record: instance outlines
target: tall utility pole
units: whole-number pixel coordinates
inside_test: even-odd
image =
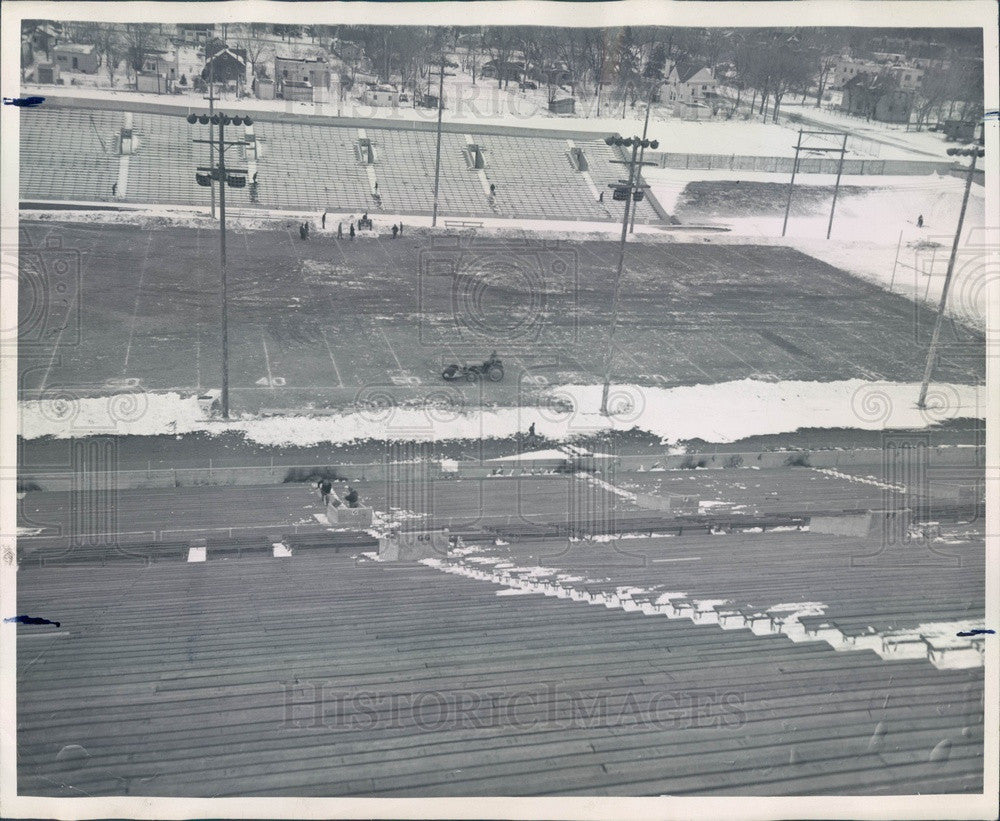
[[[220,222],[220,260],[221,306],[222,364],[222,406],[223,418],[229,419],[229,377],[227,298],[226,230],[225,209],[225,192],[227,181],[225,166],[224,116],[219,116],[218,121],[218,159]]]
[[[209,101],[209,116],[214,115],[214,69],[215,63],[213,54],[210,64],[209,95],[206,99]],[[210,208],[211,218],[214,220],[216,216],[215,191],[214,179],[209,189],[211,193]],[[210,166],[215,166],[215,146],[214,141],[209,140],[210,146]]]
[[[612,303],[611,321],[609,331],[608,349],[605,360],[605,377],[603,387],[600,413],[605,416],[609,416],[608,403],[615,334],[617,323],[620,288],[623,271],[625,247],[628,233],[630,205],[635,198],[636,193],[649,186],[636,182],[637,171],[641,166],[637,158],[637,154],[640,148],[650,147],[656,149],[659,145],[658,141],[637,137],[625,139],[616,136],[606,138],[607,145],[632,147],[631,160],[616,161],[620,164],[626,164],[629,168],[628,180],[617,184],[609,184],[615,191],[616,196],[623,192],[625,202],[618,260]]]
[[[947,154],[954,156],[967,156],[971,158],[967,171],[966,183],[957,227],[943,287],[937,315],[931,339],[920,392],[917,404],[917,408],[924,409],[929,385],[935,363],[940,332],[943,321],[960,240],[977,159],[984,156],[984,149],[978,146],[966,148],[949,148]]]
[[[642,138],[643,142],[646,140],[652,100],[655,93],[655,85],[650,90],[650,94],[647,103]],[[642,180],[642,175],[641,168],[644,163],[644,157],[645,145],[640,144],[639,166],[637,182],[641,184]],[[637,207],[633,207],[632,212],[629,233],[634,233],[635,218]]]
[[[443,83],[445,76],[454,76],[454,73],[445,73],[446,57],[442,52],[440,61],[437,127],[435,174],[432,221],[432,227],[436,226],[438,209],[440,165],[442,131],[443,101]],[[428,83],[430,76],[433,72],[428,71]]]
[[[248,169],[225,168],[225,149],[231,145],[246,145],[245,140],[226,142],[224,132],[225,124],[252,125],[252,118],[238,116],[232,117],[220,112],[210,115],[188,115],[188,122],[192,124],[199,123],[210,126],[209,140],[193,140],[197,143],[213,142],[211,125],[218,125],[218,164],[207,167],[198,167],[198,173],[196,178],[200,185],[210,185],[216,179],[219,183],[220,270],[221,298],[221,334],[222,386],[221,401],[223,418],[229,419],[228,328],[227,308],[228,304],[227,281],[225,193],[226,185],[246,187]]]

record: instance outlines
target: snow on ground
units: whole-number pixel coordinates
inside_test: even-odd
[[[609,418],[600,414],[602,385],[570,385],[555,387],[549,392],[563,408],[485,408],[443,420],[421,408],[396,408],[389,419],[374,419],[368,414],[347,411],[336,415],[252,418],[248,416],[234,420],[205,419],[195,396],[182,396],[177,393],[129,393],[103,397],[20,401],[20,433],[26,440],[47,436],[67,438],[96,434],[146,435],[241,431],[251,440],[267,445],[307,445],[402,437],[421,440],[479,439],[485,430],[497,437],[513,436],[533,422],[539,435],[558,441],[606,430],[643,429],[667,441],[696,439],[724,443],[755,435],[791,432],[801,428],[924,428],[952,418],[986,418],[986,393],[982,387],[962,385],[932,385],[925,411],[915,408],[919,385],[848,380],[833,382],[766,382],[748,379],[715,384],[663,388],[628,385],[613,386],[613,396],[627,394],[631,401]]]
[[[830,240],[826,240],[834,175],[798,174],[795,185],[829,186],[830,200],[817,206],[813,215],[790,217],[785,238],[781,238],[783,214],[757,215],[731,213],[698,220],[699,224],[716,224],[729,230],[712,238],[714,242],[764,241],[788,245],[838,268],[919,302],[938,307],[964,190],[964,180],[945,175],[907,176],[842,176],[844,186],[865,186],[872,189],[860,195],[843,195],[838,199]],[[970,327],[985,329],[989,291],[999,283],[987,257],[996,255],[996,231],[985,228],[985,191],[982,186],[972,185],[947,312]],[[725,170],[710,171],[655,169],[643,173],[656,197],[670,214],[676,212],[688,183],[702,181],[773,182],[787,186],[789,175]],[[925,223],[919,229],[915,223],[922,214]]]

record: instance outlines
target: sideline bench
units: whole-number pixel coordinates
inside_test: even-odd
[[[482,228],[484,224],[480,221],[462,220],[445,220],[444,222],[446,227],[478,228]]]

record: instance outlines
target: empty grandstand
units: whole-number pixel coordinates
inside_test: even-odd
[[[22,140],[32,148],[22,153],[21,198],[27,200],[114,201],[205,206],[208,193],[194,182],[194,167],[209,164],[209,146],[191,141],[206,136],[186,121],[186,111],[161,106],[162,113],[139,111],[122,113],[99,109],[44,108],[22,117]],[[308,210],[383,211],[387,213],[423,215],[432,213],[436,151],[436,133],[403,123],[389,125],[375,120],[362,128],[317,118],[301,121],[256,114],[254,127],[256,144],[266,146],[256,159],[257,195],[253,202],[249,188],[231,190],[231,206],[298,211]],[[621,220],[622,204],[612,201],[608,185],[627,176],[620,151],[592,135],[570,140],[557,133],[528,136],[515,127],[492,127],[488,134],[474,128],[451,129],[442,134],[438,211],[443,215],[612,222]],[[128,117],[138,144],[133,153],[121,153],[116,136]],[[660,222],[661,216],[647,198],[637,204],[637,222]],[[470,144],[480,146],[483,168],[471,167],[466,155]],[[576,166],[570,153],[576,147],[586,159],[586,169]],[[226,139],[244,140],[243,128],[232,127]],[[246,149],[241,147],[235,160],[246,163]],[[363,154],[357,149],[362,139],[372,150]]]

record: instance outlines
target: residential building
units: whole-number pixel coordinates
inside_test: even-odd
[[[275,57],[274,76],[280,90],[286,85],[294,84],[327,89],[330,85],[331,79],[331,66],[326,58],[318,55],[307,57],[296,56],[279,50]]]
[[[903,64],[905,65],[894,65],[888,69],[901,89],[909,91],[916,91],[920,89],[923,76],[924,76],[924,69],[911,65]]]
[[[242,49],[235,49],[224,47],[216,51],[207,59],[201,75],[203,79],[218,83],[234,83],[239,87],[246,83],[247,65],[245,53]]]
[[[182,42],[189,44],[200,44],[205,43],[212,38],[214,31],[214,24],[177,23],[178,37]]]
[[[179,79],[179,66],[178,53],[174,48],[166,51],[156,50],[150,51],[144,62],[142,71],[161,75],[172,83]]]
[[[384,85],[365,88],[361,96],[362,102],[369,105],[398,107],[400,94],[396,88],[389,86]]]
[[[671,65],[667,72],[661,99],[667,102],[690,104],[703,102],[717,95],[717,82],[713,72],[709,67],[699,64],[690,64],[676,63]]]
[[[827,87],[832,90],[842,90],[848,81],[860,74],[877,74],[880,68],[879,64],[871,60],[864,60],[848,56],[844,56],[833,65],[828,81]]]
[[[51,61],[52,57],[51,52],[52,48],[56,45],[60,38],[61,34],[61,28],[56,24],[46,22],[35,26],[29,36],[30,41],[33,51],[37,53],[40,51],[45,52],[46,60]]]
[[[70,71],[88,74],[96,74],[99,67],[99,57],[96,47],[90,44],[61,43],[52,48],[54,62],[60,67],[61,71]]]
[[[876,74],[860,74],[845,83],[841,108],[848,113],[868,119],[891,123],[905,123],[909,122],[914,102],[914,92],[899,88],[891,74],[887,72]]]

